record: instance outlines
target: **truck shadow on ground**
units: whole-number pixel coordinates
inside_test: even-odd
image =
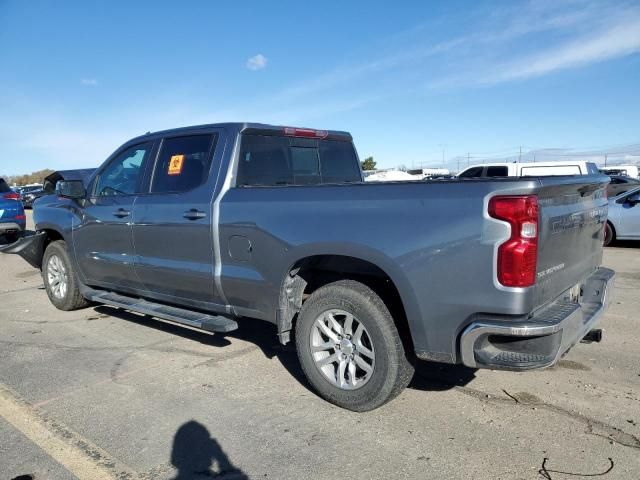
[[[236,339],[255,344],[268,359],[277,358],[289,373],[308,390],[313,392],[299,364],[293,338],[289,344],[281,345],[278,340],[275,325],[260,320],[245,318],[239,320],[239,329],[232,332],[223,334],[211,334],[183,327],[117,308],[102,305],[94,307],[95,313],[108,315],[113,317],[174,335],[212,347],[223,348],[228,347],[232,342],[228,339]],[[443,391],[468,384],[475,376],[475,370],[459,365],[450,365],[424,361],[415,361],[416,373],[408,388],[425,391]]]
[[[633,248],[637,249],[640,248],[640,241],[630,240],[613,240],[609,246],[605,247],[605,250],[612,247],[615,248],[622,248],[629,249]]]

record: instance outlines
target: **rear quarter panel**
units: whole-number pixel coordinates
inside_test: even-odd
[[[219,222],[222,257],[221,275],[223,288],[229,302],[248,314],[273,321],[276,314],[280,289],[287,272],[300,258],[322,254],[345,255],[372,262],[388,274],[400,292],[410,325],[416,350],[440,353],[450,361],[454,361],[456,337],[474,312],[521,314],[532,309],[532,298],[525,289],[507,292],[495,288],[493,280],[493,254],[496,241],[508,234],[503,225],[491,225],[488,229],[484,212],[487,196],[498,191],[505,194],[531,193],[537,184],[534,180],[489,180],[422,183],[418,182],[346,185],[342,186],[266,187],[230,189],[222,199]],[[239,261],[230,256],[228,246],[231,236],[247,237],[252,245],[250,258]]]

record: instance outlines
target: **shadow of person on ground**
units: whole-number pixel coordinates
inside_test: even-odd
[[[171,463],[178,471],[177,476],[173,480],[190,480],[214,478],[233,480],[247,480],[248,478],[242,471],[234,466],[217,441],[212,437],[205,426],[196,421],[192,420],[180,426],[174,437],[171,455]]]

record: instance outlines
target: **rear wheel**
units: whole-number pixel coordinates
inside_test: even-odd
[[[389,311],[378,295],[362,283],[349,280],[342,280],[319,288],[306,300],[299,314],[296,329],[296,341],[299,360],[306,376],[319,395],[338,406],[355,411],[367,411],[377,408],[397,396],[409,383],[413,375],[413,367],[407,358],[400,336]]]
[[[613,227],[610,222],[607,222],[605,226],[604,233],[604,246],[608,246],[609,245],[614,241],[615,237],[615,233],[613,229]]]
[[[66,242],[59,240],[50,243],[47,247],[44,254],[42,264],[42,274],[46,291],[51,303],[59,309],[65,311],[78,309],[88,306],[89,302],[81,295],[77,278],[66,249]]]

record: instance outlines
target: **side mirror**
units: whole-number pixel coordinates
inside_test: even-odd
[[[85,198],[86,192],[83,182],[80,180],[68,180],[64,181],[62,180],[57,182],[55,190],[56,195],[67,198],[74,199],[78,199]]]

